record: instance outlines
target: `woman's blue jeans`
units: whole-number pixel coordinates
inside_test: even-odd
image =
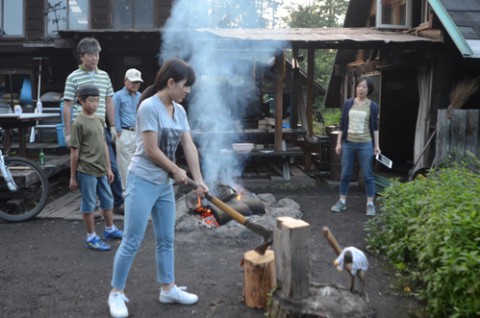
[[[350,142],[346,141],[342,143],[341,164],[342,165],[340,183],[340,194],[345,196],[348,194],[348,190],[354,166],[355,160],[358,157],[360,165],[364,177],[366,196],[369,197],[374,197],[375,193],[375,183],[373,173],[373,160],[374,156],[373,151],[373,146],[371,142]]]
[[[156,244],[156,257],[157,277],[158,283],[167,284],[174,282],[174,237],[175,215],[175,197],[172,183],[155,184],[135,175],[129,171],[127,175],[127,186],[125,200],[124,231],[123,237],[114,259],[112,282],[111,283],[113,288],[121,290],[125,289],[126,282],[135,256],[140,246],[143,239],[151,216]]]

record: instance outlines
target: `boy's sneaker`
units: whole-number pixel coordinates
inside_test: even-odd
[[[346,203],[340,200],[334,204],[331,208],[331,211],[334,212],[340,212],[345,211],[347,207],[346,208]]]
[[[194,294],[185,291],[187,288],[183,286],[179,287],[175,284],[167,293],[161,288],[159,299],[161,303],[178,303],[186,305],[190,305],[195,304],[198,300],[198,296]]]
[[[367,204],[366,215],[369,216],[375,216],[376,214],[376,210],[374,205],[372,204]]]
[[[122,239],[123,235],[123,231],[115,227],[115,229],[111,231],[104,230],[104,239],[107,240],[118,239]]]
[[[116,292],[111,292],[108,299],[108,304],[110,312],[110,315],[114,318],[124,318],[128,317],[128,309],[125,303],[129,301],[127,297],[122,293]]]
[[[88,241],[85,242],[85,247],[93,250],[100,251],[109,251],[111,247],[97,236],[95,236],[92,240]]]

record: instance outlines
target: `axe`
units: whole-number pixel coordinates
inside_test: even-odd
[[[216,197],[206,192],[204,197],[232,218],[252,231],[260,235],[264,238],[264,241],[254,249],[258,254],[264,255],[267,248],[272,244],[273,240],[273,234],[272,230],[270,230],[259,224],[252,222],[243,215]],[[192,179],[188,178],[188,185],[196,189],[198,186]]]
[[[337,255],[339,255],[342,253],[342,249],[335,237],[328,227],[324,226],[322,229],[323,234]],[[345,268],[351,276],[351,282],[350,291],[352,292],[354,291],[355,277],[351,272],[353,260],[353,256],[350,251],[346,251],[344,255],[344,260]],[[362,294],[364,289],[365,283],[365,271],[358,271],[357,275],[361,282],[360,293]]]

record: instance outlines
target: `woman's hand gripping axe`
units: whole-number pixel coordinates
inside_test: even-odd
[[[266,250],[273,242],[273,234],[272,230],[270,230],[259,224],[251,222],[243,215],[216,197],[211,195],[207,192],[205,192],[205,198],[211,202],[220,209],[227,214],[232,218],[252,231],[260,235],[264,238],[264,241],[254,249],[258,254],[264,255]],[[198,186],[193,180],[189,178],[187,183],[191,186],[196,189]]]

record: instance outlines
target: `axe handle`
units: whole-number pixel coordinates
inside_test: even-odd
[[[216,197],[211,195],[207,192],[205,194],[205,198],[211,202],[216,206],[226,213],[235,220],[243,225],[245,225],[246,221],[246,217],[226,204],[222,201]],[[187,183],[192,187],[196,189],[198,186],[195,182],[195,181],[189,178],[188,179]]]
[[[336,239],[333,234],[327,226],[324,226],[322,230],[323,234],[331,246],[334,250],[337,255],[341,255],[340,254],[342,251],[342,249]]]
[[[245,225],[246,221],[246,217],[234,209],[232,208],[216,197],[212,196],[208,193],[207,194],[206,192],[205,197],[216,206],[226,213],[235,220],[243,225]]]
[[[243,215],[216,197],[211,195],[207,191],[205,194],[205,198],[211,202],[235,220],[246,227],[250,230],[264,237],[264,242],[255,249],[259,254],[263,255],[268,247],[272,244],[273,238],[273,233],[272,231],[257,223],[251,222]],[[198,186],[192,179],[188,178],[188,184],[194,188],[197,188]]]

